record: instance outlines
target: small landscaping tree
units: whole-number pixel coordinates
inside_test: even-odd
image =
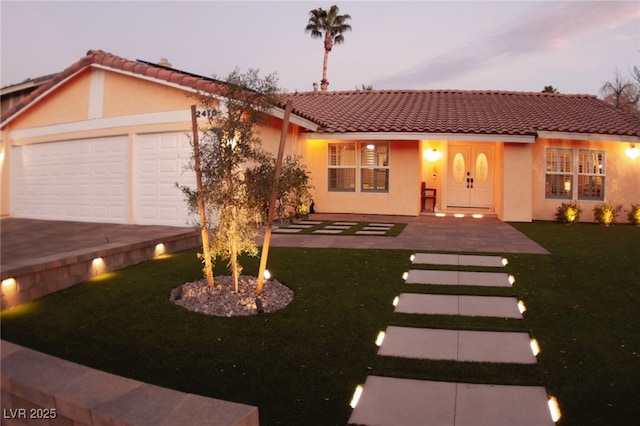
[[[311,201],[309,176],[305,166],[300,162],[301,157],[286,156],[283,161],[280,178],[277,183],[277,194],[276,217],[280,223],[293,215],[297,217],[306,215]],[[262,211],[265,216],[272,190],[275,184],[275,158],[270,161],[250,169],[247,172],[247,180],[252,181],[249,186],[252,190],[250,197],[264,207]]]
[[[248,168],[263,167],[270,162],[270,156],[262,150],[256,126],[263,122],[267,113],[276,103],[278,90],[276,76],[259,77],[257,70],[250,70],[244,74],[235,69],[218,88],[217,94],[200,93],[198,97],[200,105],[208,111],[206,127],[201,129],[200,146],[200,156],[203,194],[207,210],[216,214],[217,219],[210,224],[212,237],[209,250],[212,257],[228,259],[234,282],[234,291],[238,292],[238,281],[242,268],[237,259],[244,252],[255,256],[258,251],[255,241],[258,234],[258,225],[255,220],[256,212],[262,207],[250,196],[255,190],[250,187],[252,180],[246,178]],[[185,186],[181,187],[191,208],[198,197],[194,189]]]

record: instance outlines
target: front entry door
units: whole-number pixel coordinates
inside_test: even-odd
[[[488,209],[492,207],[493,201],[493,183],[494,177],[493,146],[486,144],[450,144],[448,148],[448,196],[447,203],[449,207],[478,208]]]

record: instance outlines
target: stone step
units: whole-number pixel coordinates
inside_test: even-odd
[[[409,271],[406,281],[407,284],[423,284],[446,285],[484,286],[489,287],[509,287],[512,285],[509,274],[497,272],[477,272],[457,271],[435,270],[419,270],[414,269]]]
[[[377,355],[398,357],[437,360],[447,360],[463,362],[477,362],[535,364],[537,360],[531,349],[529,334],[522,332],[509,332],[475,331],[421,328],[390,326],[385,330],[385,336]]]
[[[474,316],[523,319],[522,314],[518,308],[518,300],[513,297],[475,296],[449,295],[415,294],[417,293],[403,293],[399,295],[397,304],[395,308],[395,313],[403,313],[437,315],[451,315]]]
[[[350,417],[349,424],[387,426],[406,426],[429,425],[454,426],[478,426],[482,425],[503,426],[554,426],[548,406],[548,397],[544,387],[530,386],[496,385],[443,382],[373,376],[369,376],[364,384],[361,396]]]
[[[462,266],[502,267],[506,265],[503,257],[499,256],[469,255],[448,254],[430,253],[414,253],[412,263],[417,264],[447,265]]]

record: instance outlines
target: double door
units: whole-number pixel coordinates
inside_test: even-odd
[[[448,207],[476,208],[488,209],[492,208],[493,200],[494,167],[493,154],[493,147],[489,144],[448,144],[447,201]]]

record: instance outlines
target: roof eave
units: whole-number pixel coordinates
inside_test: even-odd
[[[290,122],[303,128],[313,132],[318,131],[319,125],[292,112],[290,118]],[[275,117],[280,119],[284,119],[285,111],[281,108],[276,106],[269,109],[269,114]]]
[[[457,141],[484,142],[535,143],[536,135],[519,135],[485,134],[453,133],[413,132],[312,132],[301,134],[301,139],[358,140],[434,140]]]
[[[640,136],[620,135],[610,134],[588,133],[562,132],[546,131],[538,131],[538,138],[551,139],[579,140],[600,141],[608,141],[632,143],[640,143]]]

